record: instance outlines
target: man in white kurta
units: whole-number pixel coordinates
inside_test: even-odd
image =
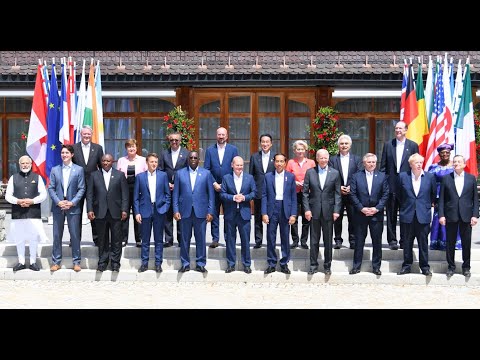
[[[32,161],[30,157],[25,155],[19,158],[20,172],[11,176],[8,182],[5,198],[8,202],[12,204],[12,218],[7,241],[16,243],[18,262],[13,268],[14,272],[25,269],[25,246],[28,241],[29,245],[30,261],[29,269],[36,271],[40,270],[36,262],[38,243],[48,242],[41,218],[40,203],[44,201],[47,197],[46,189],[42,178],[37,174],[31,171],[32,167]]]

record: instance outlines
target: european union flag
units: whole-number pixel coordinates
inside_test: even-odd
[[[51,169],[55,166],[62,163],[61,156],[61,144],[59,140],[60,124],[60,102],[55,68],[55,64],[53,62],[50,80],[50,90],[48,98],[47,121],[47,140],[46,163],[46,173],[49,178]]]

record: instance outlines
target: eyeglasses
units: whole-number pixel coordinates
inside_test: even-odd
[[[168,141],[173,142],[178,142],[181,140],[175,139],[171,139]]]
[[[194,159],[198,159],[198,157],[193,156],[189,156],[189,159],[196,160]]]

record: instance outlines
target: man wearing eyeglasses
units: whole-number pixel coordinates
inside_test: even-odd
[[[181,133],[175,132],[168,135],[169,144],[169,148],[162,151],[159,161],[159,169],[166,172],[168,178],[170,191],[173,192],[174,184],[174,180],[177,170],[188,166],[187,160],[190,153],[187,149],[181,146]],[[165,227],[164,228],[165,238],[164,247],[169,247],[173,245],[173,208],[171,205],[166,215]],[[180,247],[181,231],[179,221],[177,224],[177,240]]]

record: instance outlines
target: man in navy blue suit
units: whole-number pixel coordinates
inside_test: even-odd
[[[163,233],[166,214],[170,206],[171,200],[168,178],[165,172],[158,170],[158,155],[155,153],[149,153],[146,158],[148,170],[138,174],[135,179],[134,190],[134,202],[133,206],[136,221],[140,224],[142,237],[141,258],[141,265],[137,272],[144,272],[148,270],[149,253],[151,233],[153,228],[154,239],[155,271],[160,274],[163,270],[162,268],[163,256]]]
[[[409,157],[408,161],[411,167],[411,171],[399,173],[398,195],[400,202],[400,218],[401,226],[404,226],[404,247],[403,255],[404,259],[401,270],[396,274],[401,275],[410,273],[413,260],[413,242],[416,236],[419,250],[419,263],[422,274],[428,277],[432,275],[428,261],[428,237],[432,216],[432,208],[436,200],[436,182],[435,177],[432,173],[424,172],[423,169],[424,157],[417,153]]]
[[[198,167],[199,159],[198,151],[191,151],[188,157],[188,167],[178,170],[174,180],[173,197],[172,203],[174,215],[174,219],[179,222],[181,227],[180,256],[182,265],[178,272],[182,273],[190,270],[190,260],[189,253],[192,234],[192,227],[194,232],[196,248],[196,266],[195,270],[203,273],[207,272],[206,267],[206,230],[207,222],[211,222],[215,213],[214,204],[214,190],[212,185],[214,181],[210,171],[204,168]]]
[[[355,224],[355,244],[353,264],[350,274],[356,274],[360,272],[362,262],[364,245],[367,234],[367,229],[369,228],[372,241],[373,250],[372,261],[373,273],[376,275],[381,275],[382,241],[384,210],[389,194],[389,187],[386,174],[376,170],[377,158],[375,154],[371,153],[367,153],[363,158],[364,170],[355,173],[352,178],[350,188],[351,199],[354,207],[354,213],[353,220]]]
[[[274,158],[275,167],[275,171],[265,175],[262,197],[262,221],[267,224],[267,258],[268,266],[264,273],[268,274],[276,271],[277,257],[275,250],[277,228],[280,227],[281,255],[280,263],[281,273],[290,274],[288,263],[290,259],[290,247],[289,243],[290,227],[295,221],[297,214],[297,201],[295,177],[292,173],[285,171],[287,161],[287,157],[283,154],[276,154]]]
[[[240,235],[241,245],[241,260],[244,267],[244,272],[248,274],[251,273],[250,241],[251,221],[251,214],[250,201],[254,199],[256,191],[256,187],[254,179],[252,175],[244,173],[244,161],[242,157],[237,156],[232,160],[233,175],[227,174],[223,177],[222,190],[220,194],[223,203],[225,224],[227,233],[226,240],[226,254],[228,266],[225,272],[228,273],[235,271],[236,255],[236,239],[237,227]]]
[[[439,206],[439,223],[446,226],[446,255],[448,266],[447,277],[451,277],[455,271],[455,244],[458,230],[461,238],[462,250],[462,272],[465,277],[471,277],[470,267],[472,226],[476,226],[479,215],[479,203],[476,180],[474,176],[464,171],[466,164],[463,155],[456,155],[453,159],[453,164],[454,172],[443,177],[440,189]]]
[[[222,180],[225,174],[232,174],[232,169],[231,164],[234,157],[238,155],[238,148],[227,143],[228,135],[227,130],[221,127],[216,130],[217,143],[207,148],[205,157],[204,168],[210,171],[214,179],[213,185],[215,192],[215,214],[211,226],[212,242],[209,247],[214,248],[218,247],[219,243],[219,218],[221,201],[220,196]],[[224,237],[226,230],[224,227]]]

